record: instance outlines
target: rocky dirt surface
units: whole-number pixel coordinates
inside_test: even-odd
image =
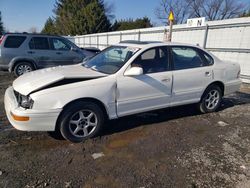
[[[85,188],[104,187],[110,188],[115,187],[181,187],[200,188],[209,187],[228,187],[245,188],[250,187],[250,85],[242,85],[241,91],[224,99],[223,104],[219,112],[207,114],[201,114],[197,112],[194,105],[162,110],[131,116],[106,123],[106,129],[100,137],[90,139],[83,143],[73,144],[63,140],[52,138],[49,133],[39,132],[23,132],[13,129],[6,119],[3,107],[3,97],[5,89],[11,84],[13,77],[7,73],[0,73],[0,187],[7,188],[23,187],[27,188],[34,187],[81,187]]]

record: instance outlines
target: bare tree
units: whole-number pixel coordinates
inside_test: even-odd
[[[34,27],[32,27],[28,30],[30,34],[31,33],[37,33],[37,28],[33,26]]]
[[[174,13],[175,21],[175,23],[184,23],[186,20],[188,13],[189,9],[188,11],[187,6],[188,8],[190,3],[184,0],[160,0],[159,5],[155,10],[155,14],[160,21],[161,19],[161,22],[167,25],[168,23],[168,16],[171,9]]]
[[[208,21],[209,20],[220,20],[232,18],[237,17],[245,12],[247,8],[248,7],[244,4],[236,0],[160,0],[159,5],[155,10],[155,14],[159,20],[161,20],[165,25],[167,22],[168,15],[170,11],[171,8],[173,10],[175,17],[175,22],[178,23],[185,23],[187,18],[200,17],[206,17]]]
[[[225,0],[225,7],[222,11],[221,14],[221,18],[219,19],[226,19],[234,17],[237,17],[244,12],[245,12],[245,5],[242,3],[237,3],[237,1],[231,0]]]
[[[189,13],[188,14],[188,15],[190,18],[195,17],[202,17],[203,14],[202,9],[203,5],[205,2],[205,0],[184,0],[188,2],[189,2],[189,7],[187,7]],[[221,0],[217,0],[219,1]]]
[[[245,11],[245,5],[236,0],[186,0],[191,3],[190,4],[190,16],[195,17],[205,17],[209,20],[220,20],[232,18],[237,17]]]

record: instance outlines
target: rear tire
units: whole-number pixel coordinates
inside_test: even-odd
[[[221,104],[222,98],[222,92],[220,87],[216,85],[210,85],[205,91],[203,95],[199,104],[198,105],[199,110],[203,113],[208,113],[216,111],[219,108]]]
[[[20,76],[23,74],[28,73],[26,72],[30,72],[36,69],[34,67],[31,63],[27,62],[20,62],[16,64],[14,68],[14,72],[15,76],[19,77]]]
[[[68,140],[72,142],[81,142],[89,138],[90,138],[94,137],[98,135],[103,125],[104,121],[104,114],[102,110],[97,104],[90,102],[80,102],[73,104],[66,108],[62,113],[60,117],[62,118],[59,121],[60,131],[63,137]]]

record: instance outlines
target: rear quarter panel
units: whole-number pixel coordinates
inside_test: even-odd
[[[220,61],[217,61],[213,71],[214,73],[214,80],[223,82],[224,86],[225,86],[224,95],[227,95],[235,92],[239,90],[240,89],[241,81],[239,77],[240,67],[241,66],[237,63]]]

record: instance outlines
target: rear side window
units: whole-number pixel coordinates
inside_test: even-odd
[[[174,70],[179,70],[193,68],[202,67],[204,66],[204,62],[203,59],[198,52],[198,51],[193,48],[189,47],[172,47],[172,57],[174,65]]]
[[[25,41],[26,37],[24,36],[8,36],[5,42],[4,47],[7,48],[19,48],[24,41]]]
[[[29,48],[32,49],[43,50],[47,50],[49,49],[49,45],[48,40],[46,37],[34,37],[30,40],[29,44]]]

